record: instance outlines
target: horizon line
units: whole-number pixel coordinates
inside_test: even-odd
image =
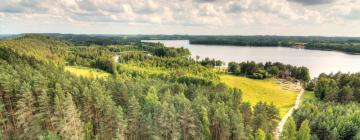
[[[126,35],[135,36],[142,36],[140,35],[147,36],[157,36],[155,35],[164,36],[268,36],[287,37],[320,37],[339,38],[343,37],[348,38],[360,38],[360,36],[343,36],[345,35],[339,36],[335,35],[331,36],[323,35],[286,35],[268,34],[251,34],[253,35],[247,34],[242,34],[244,35],[238,34],[131,34],[113,33],[107,33],[109,34],[101,33],[63,33],[49,32],[39,33],[33,32],[35,33],[27,32],[29,33],[23,32],[25,33],[0,33],[0,35],[13,35],[32,34],[53,34],[72,35],[97,35],[104,36],[108,35],[117,36],[115,35],[122,36]]]

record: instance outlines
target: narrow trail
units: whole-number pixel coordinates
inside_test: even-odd
[[[289,109],[289,110],[286,114],[281,120],[276,128],[276,130],[274,132],[274,138],[275,140],[279,140],[280,138],[280,136],[283,130],[283,128],[288,118],[293,114],[294,110],[299,108],[301,101],[301,96],[303,95],[304,91],[304,90],[302,87],[295,101],[295,103],[293,107]],[[300,86],[300,83],[298,83],[298,86]]]

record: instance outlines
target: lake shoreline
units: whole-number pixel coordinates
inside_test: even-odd
[[[309,68],[311,77],[313,78],[317,77],[321,73],[335,73],[339,71],[346,72],[360,72],[360,65],[357,64],[360,59],[360,55],[355,55],[337,51],[330,51],[307,49],[300,49],[292,47],[265,46],[263,47],[251,46],[207,45],[190,44],[188,40],[142,40],[142,42],[161,43],[168,47],[177,47],[175,48],[183,47],[189,49],[192,55],[191,56],[192,58],[196,58],[196,56],[200,56],[201,60],[207,57],[224,61],[226,63],[234,61],[235,62],[255,61],[257,63],[261,62],[263,63],[271,61],[272,62],[279,62],[296,66],[304,66]]]

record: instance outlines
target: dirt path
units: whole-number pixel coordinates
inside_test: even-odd
[[[291,116],[295,109],[298,109],[300,105],[301,99],[302,94],[303,96],[304,90],[302,87],[295,101],[295,103],[293,107],[289,109],[289,110],[286,114],[281,120],[278,125],[274,133],[274,138],[275,140],[279,140],[282,130],[283,132],[283,128],[285,124],[285,123],[290,116],[291,118]],[[298,86],[300,86],[300,83],[298,83]]]

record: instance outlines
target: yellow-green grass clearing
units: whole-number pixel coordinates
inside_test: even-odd
[[[92,68],[83,67],[75,66],[65,66],[64,69],[66,71],[70,72],[70,73],[75,75],[77,76],[89,78],[106,78],[110,76],[111,74],[104,71]]]
[[[277,82],[277,80],[273,78],[270,79],[260,80],[251,79],[243,77],[228,75],[222,75],[221,77],[221,81],[228,85],[228,86],[241,89],[241,90],[243,94],[242,99],[243,97],[243,101],[248,101],[251,105],[255,105],[257,102],[261,101],[269,103],[273,103],[277,108],[279,108],[280,115],[281,117],[285,115],[290,108],[294,105],[298,92],[294,90],[285,90],[288,89],[293,89],[291,88],[285,88],[284,86]],[[290,83],[287,83],[286,86],[295,86],[295,84],[291,85]]]
[[[305,91],[303,94],[302,98],[302,102],[310,100],[316,100],[315,93],[314,95],[314,91]]]

